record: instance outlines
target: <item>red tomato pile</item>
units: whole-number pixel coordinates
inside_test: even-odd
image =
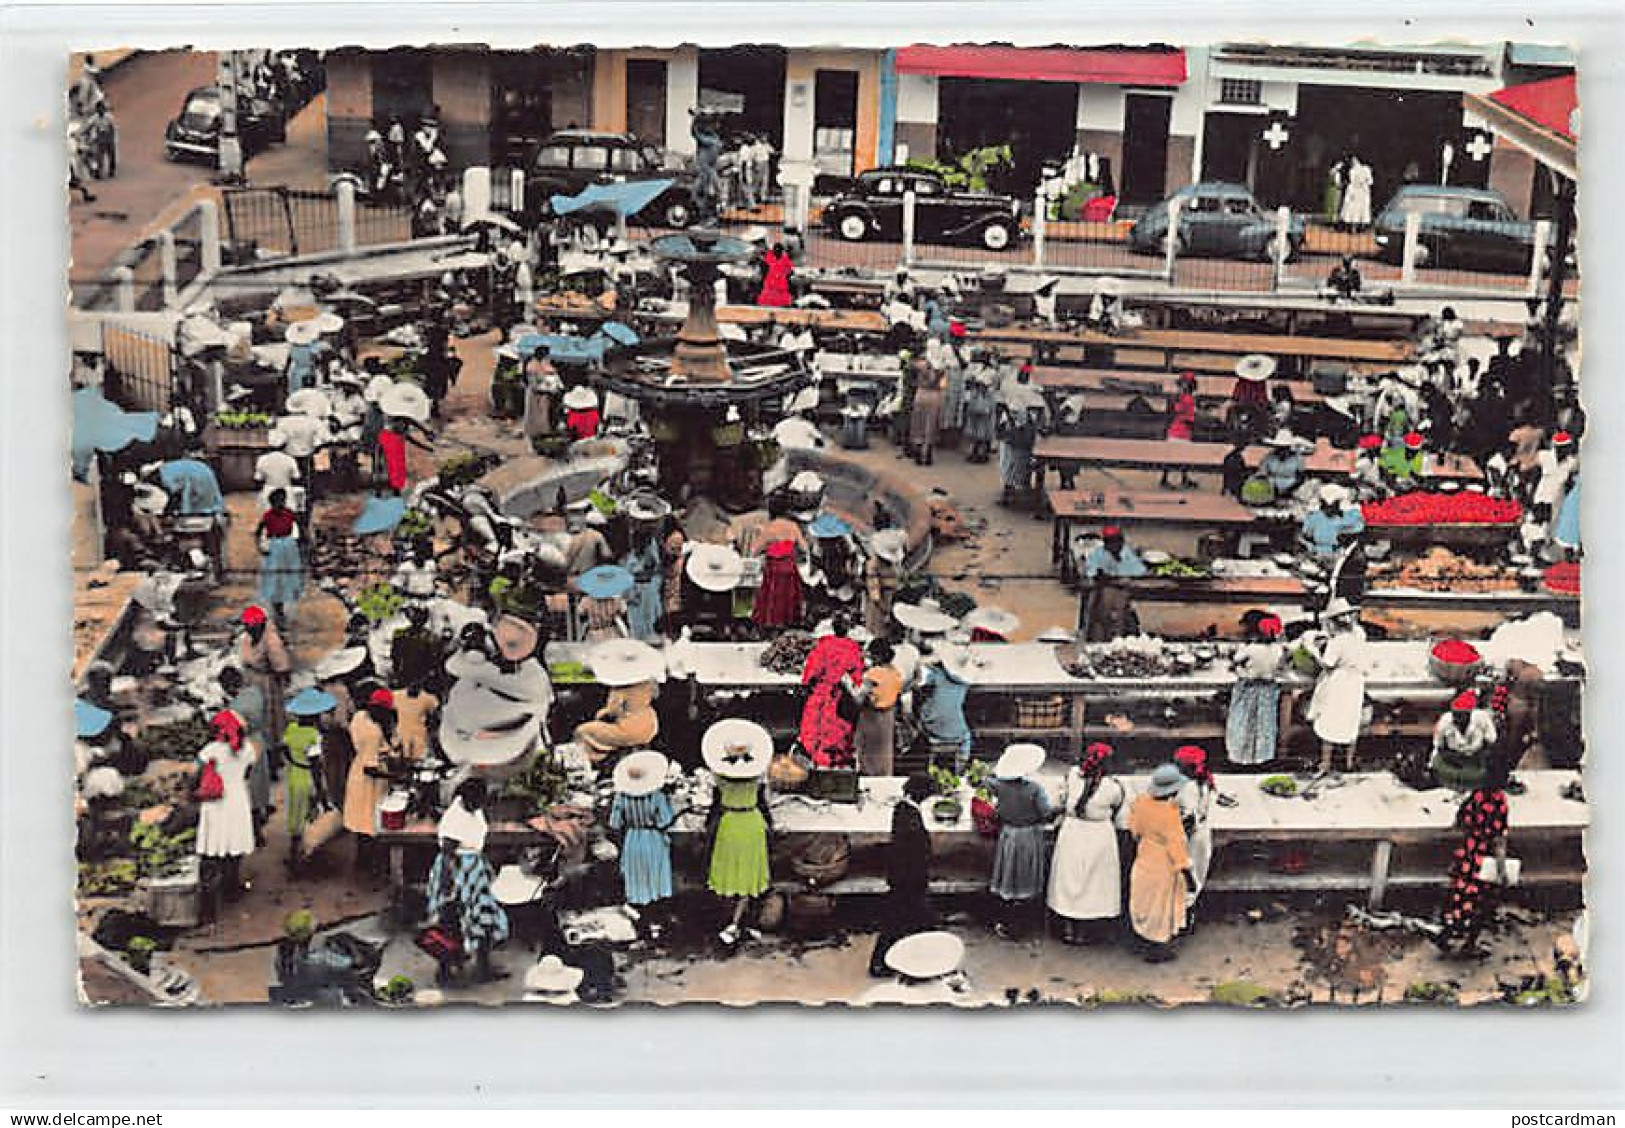
[[[1432,649],[1432,655],[1441,662],[1453,665],[1469,665],[1479,662],[1481,658],[1480,652],[1473,646],[1465,641],[1454,639],[1447,639],[1439,642]]]
[[[1576,562],[1559,562],[1548,568],[1544,575],[1543,583],[1548,590],[1560,594],[1579,594],[1581,581],[1580,564]]]
[[[1521,518],[1522,508],[1518,501],[1491,498],[1480,492],[1434,493],[1417,490],[1382,501],[1364,503],[1362,514],[1367,525],[1386,526],[1449,524],[1513,524]]]

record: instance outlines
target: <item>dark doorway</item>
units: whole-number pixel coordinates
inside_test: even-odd
[[[1167,154],[1172,97],[1129,92],[1125,97],[1122,190],[1124,203],[1145,204],[1160,201],[1165,195]]]
[[[785,85],[786,50],[778,47],[751,45],[720,49],[701,49],[699,60],[699,80],[702,101],[727,102],[728,110],[720,114],[720,125],[725,140],[732,144],[747,135],[764,135],[777,151],[782,151]]]
[[[1237,183],[1254,188],[1253,178],[1256,161],[1256,139],[1268,120],[1264,115],[1216,112],[1205,115],[1201,175],[1203,180]]]
[[[819,69],[815,74],[814,93],[814,122],[813,157],[816,175],[839,182],[850,178],[854,171],[858,85],[858,75],[856,71]]]
[[[626,129],[643,142],[662,148],[666,145],[667,71],[665,61],[656,59],[631,59],[626,62]]]
[[[989,184],[990,188],[1029,199],[1036,188],[1044,165],[1064,160],[1076,143],[1077,89],[1075,84],[986,79],[943,78],[939,82],[939,102],[937,151],[942,161],[953,164],[965,153],[983,147],[1010,144],[1013,164],[1010,171]]]
[[[1329,169],[1352,152],[1373,169],[1372,211],[1379,211],[1399,186],[1405,183],[1439,184],[1443,142],[1448,138],[1460,148],[1462,116],[1460,95],[1452,92],[1380,90],[1303,85],[1299,88],[1297,117],[1287,149],[1292,167],[1286,197],[1280,201],[1307,212],[1322,209]],[[1462,154],[1458,153],[1453,169],[1462,167]]]

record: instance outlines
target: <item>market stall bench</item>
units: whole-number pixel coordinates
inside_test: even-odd
[[[1083,468],[1099,467],[1145,470],[1219,473],[1230,450],[1228,444],[1165,440],[1119,439],[1076,436],[1045,436],[1035,445],[1033,456],[1038,465],[1040,481],[1053,468],[1060,473],[1064,482]],[[1431,454],[1425,460],[1422,477],[1428,481],[1474,483],[1483,481],[1482,470],[1469,457],[1450,454]],[[1355,451],[1338,449],[1322,438],[1305,460],[1305,473],[1313,477],[1339,479],[1346,478],[1354,468]],[[1265,447],[1249,447],[1244,455],[1249,465],[1257,467],[1267,452]]]
[[[1137,533],[1177,533],[1194,541],[1209,534],[1233,534],[1259,526],[1260,519],[1255,511],[1224,494],[1177,491],[1108,489],[1103,491],[1051,489],[1045,495],[1053,520],[1052,557],[1064,582],[1072,583],[1076,575],[1071,545],[1074,525],[1119,525],[1133,538]]]

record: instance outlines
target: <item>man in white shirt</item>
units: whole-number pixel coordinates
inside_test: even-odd
[[[272,436],[273,447],[255,461],[254,479],[261,484],[260,499],[261,506],[268,506],[270,493],[280,488],[286,492],[289,507],[297,512],[304,512],[305,490],[295,484],[301,479],[300,464],[282,448],[281,436],[273,431]]]
[[[313,506],[315,500],[315,453],[332,439],[325,421],[310,416],[298,415],[286,415],[279,418],[272,433],[273,446],[279,433],[282,438],[282,448],[297,461],[300,472],[299,476],[306,489],[306,506]]]

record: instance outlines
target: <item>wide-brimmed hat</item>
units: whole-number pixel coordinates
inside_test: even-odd
[[[420,423],[428,422],[432,409],[432,404],[426,392],[416,384],[397,382],[383,392],[378,401],[381,410],[385,415],[408,418]]]
[[[827,483],[822,476],[813,471],[804,470],[797,473],[790,481],[789,488],[792,492],[800,494],[819,494],[825,490]]]
[[[533,624],[515,616],[505,614],[499,617],[492,629],[492,635],[499,651],[506,660],[514,662],[521,661],[535,654],[539,640],[539,632]]]
[[[825,512],[820,514],[807,525],[807,531],[816,538],[823,539],[831,539],[849,535],[852,531],[851,525],[841,518],[834,514]]]
[[[670,764],[668,758],[660,752],[646,749],[634,752],[622,758],[615,768],[613,775],[613,786],[617,792],[635,797],[650,794],[660,789],[666,778]]]
[[[947,632],[959,623],[955,618],[943,611],[935,598],[927,597],[917,604],[895,603],[892,615],[904,626],[924,634],[938,634]]]
[[[1322,619],[1329,619],[1358,613],[1359,609],[1346,598],[1342,596],[1334,596],[1321,613]]]
[[[501,867],[492,882],[491,891],[495,900],[502,905],[522,905],[532,903],[540,899],[546,891],[546,883],[544,879],[525,872],[521,865],[507,864]]]
[[[524,985],[527,993],[526,998],[532,1001],[547,1002],[556,1005],[567,1005],[577,1001],[577,991],[585,975],[584,969],[565,964],[557,955],[550,954],[543,957],[525,974]]]
[[[1263,440],[1265,446],[1280,448],[1290,448],[1298,445],[1299,439],[1288,429],[1282,428],[1277,430],[1274,434]]]
[[[1006,747],[995,765],[994,773],[997,778],[1008,780],[1019,779],[1029,775],[1043,765],[1047,756],[1045,748],[1039,744],[1027,742],[1010,744]]]
[[[320,330],[314,318],[291,323],[285,331],[284,338],[290,345],[307,345],[315,342],[320,336]]]
[[[895,564],[901,564],[907,552],[907,533],[901,529],[886,529],[875,533],[871,539],[870,548],[874,555],[885,561]]]
[[[978,629],[1001,636],[1007,636],[1019,628],[1020,618],[1013,613],[993,605],[974,608],[961,622],[962,626],[973,631]]]
[[[370,403],[379,403],[385,393],[393,386],[395,382],[389,375],[379,374],[371,377],[366,383],[363,394],[365,400]]]
[[[647,522],[661,521],[672,512],[672,505],[662,497],[650,494],[639,494],[628,500],[623,507],[623,511],[632,520]]]
[[[596,566],[585,572],[577,578],[576,583],[579,589],[590,597],[604,599],[618,598],[630,591],[635,581],[630,571],[617,565],[606,564]]]
[[[307,387],[296,391],[287,397],[284,407],[286,413],[292,415],[301,415],[324,419],[332,414],[332,404],[329,395],[320,389]]]
[[[730,591],[738,586],[743,576],[744,562],[739,553],[729,546],[701,543],[693,546],[688,552],[685,571],[689,579],[703,590],[714,592]]]
[[[1148,785],[1148,793],[1157,798],[1167,798],[1177,793],[1183,786],[1187,778],[1177,765],[1170,763],[1164,763],[1156,768],[1150,778]]]
[[[717,776],[729,779],[755,779],[766,771],[772,752],[772,738],[768,731],[758,723],[742,718],[727,718],[713,723],[702,736],[702,757],[707,767]]]
[[[627,638],[609,640],[596,644],[588,654],[587,663],[597,681],[601,684],[612,688],[630,686],[659,679],[665,674],[666,662],[661,652],[645,642]]]
[[[327,680],[342,677],[353,672],[361,666],[368,658],[367,647],[359,645],[340,649],[326,656],[317,663],[314,672],[318,680]]]
[[[83,739],[97,736],[104,732],[114,720],[111,712],[82,699],[76,699],[74,706],[76,737]]]
[[[1320,502],[1325,503],[1342,504],[1350,499],[1350,491],[1345,487],[1336,483],[1324,483],[1319,487],[1318,496]]]
[[[311,319],[320,334],[329,334],[338,332],[344,328],[345,322],[343,318],[334,312],[323,310]]]
[[[574,410],[589,410],[598,407],[598,398],[596,393],[591,389],[583,385],[577,385],[566,392],[562,399],[562,403],[566,408]]]
[[[943,931],[929,931],[907,936],[893,944],[887,951],[883,961],[890,970],[909,979],[920,980],[934,979],[957,972],[963,963],[965,948],[963,941],[953,934]]]
[[[1252,382],[1262,382],[1270,378],[1277,369],[1277,361],[1271,356],[1256,353],[1243,356],[1235,365],[1234,372],[1239,378]]]
[[[318,716],[337,707],[337,699],[330,694],[313,686],[308,686],[287,700],[287,711],[294,716],[305,717]]]
[[[1426,370],[1422,365],[1404,365],[1395,370],[1394,374],[1403,382],[1413,385],[1421,385],[1426,375]]]

